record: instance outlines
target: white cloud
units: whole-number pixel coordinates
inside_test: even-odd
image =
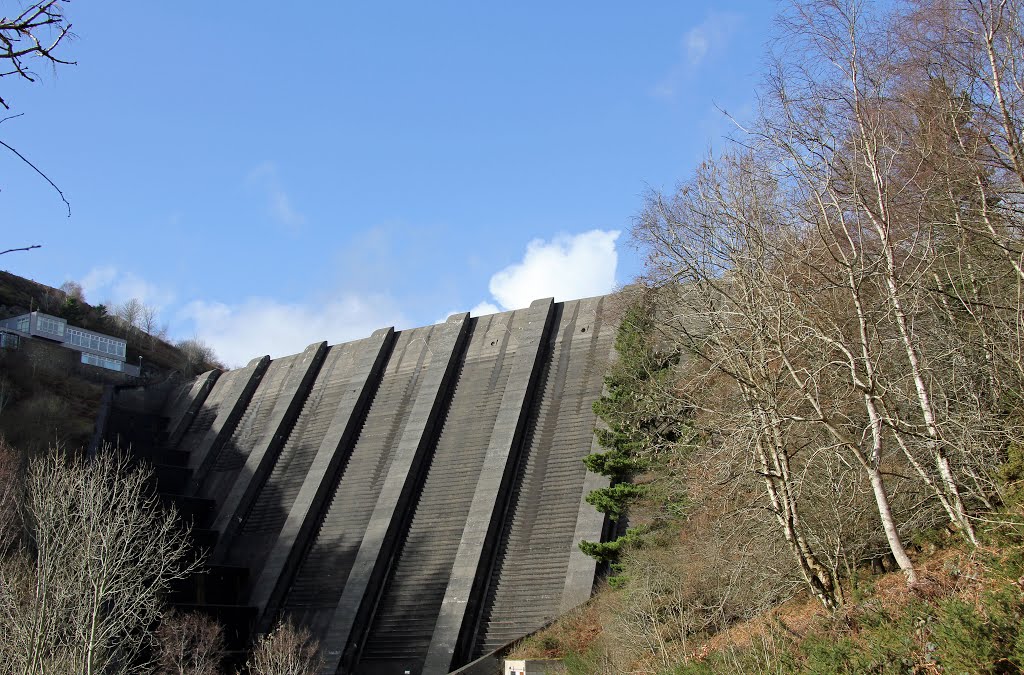
[[[484,300],[470,311],[472,315],[494,313],[502,309],[509,310],[527,307],[534,300],[553,296],[557,302],[604,294],[614,290],[617,261],[616,241],[620,235],[619,230],[606,231],[596,229],[575,235],[560,235],[549,241],[538,239],[529,242],[522,260],[499,271],[490,278],[489,289],[496,303]]]
[[[81,281],[86,300],[91,304],[105,303],[110,308],[127,300],[135,298],[145,304],[161,309],[174,301],[175,295],[173,291],[147,281],[132,272],[122,271],[113,266],[108,265],[92,268]]]
[[[501,309],[491,302],[486,301],[482,301],[468,311],[471,317],[477,317],[485,315],[498,313],[502,311]],[[461,309],[449,311],[437,318],[431,323],[436,324],[443,323],[452,315],[464,313],[467,310]]]
[[[248,176],[248,181],[264,192],[267,198],[269,212],[280,224],[293,229],[298,228],[305,223],[305,216],[295,209],[288,194],[284,188],[276,164],[270,161],[264,161],[251,170]]]
[[[103,266],[91,269],[81,281],[81,284],[87,301],[94,302],[98,299],[100,293],[108,289],[117,276],[117,269],[112,266]]]
[[[389,294],[370,294],[340,291],[324,302],[306,301],[288,303],[270,298],[252,297],[233,303],[200,299],[185,304],[174,314],[175,324],[172,332],[177,338],[195,336],[209,344],[227,365],[236,368],[265,353],[274,358],[299,353],[311,343],[324,340],[334,344],[367,337],[376,329],[389,326],[403,328],[414,324]],[[536,239],[529,242],[520,261],[504,268],[491,277],[489,287],[492,298],[479,303],[470,310],[472,317],[527,307],[535,299],[552,296],[560,302],[614,291],[617,262],[616,242],[621,232],[597,229],[573,235],[559,235],[550,240]],[[81,282],[87,298],[94,302],[100,297],[112,305],[133,297],[158,308],[169,307],[174,299],[174,294],[129,272],[123,272],[112,265],[93,268]],[[437,319],[441,323],[455,311]]]
[[[475,317],[480,316],[498,313],[502,310],[492,302],[484,301],[479,303],[469,310],[471,316]]]
[[[388,326],[401,326],[407,323],[391,299],[385,296],[361,297],[354,294],[342,294],[336,300],[324,303],[282,303],[272,299],[250,298],[237,305],[228,305],[220,302],[192,301],[179,312],[180,318],[193,321],[195,335],[211,346],[226,365],[237,367],[245,364],[253,358],[267,354],[274,358],[299,353],[311,343],[324,340],[334,344],[367,337],[376,329]]]

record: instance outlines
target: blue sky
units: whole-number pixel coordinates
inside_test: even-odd
[[[642,3],[323,3],[293,11],[287,3],[101,2],[74,1],[67,10],[77,37],[64,52],[79,64],[53,72],[40,65],[37,84],[0,80],[17,118],[0,123],[0,137],[45,170],[70,199],[72,216],[48,185],[10,154],[0,152],[0,248],[40,243],[43,249],[0,257],[4,269],[55,286],[70,279],[84,283],[88,301],[114,304],[132,296],[158,307],[172,337],[203,337],[232,366],[262,354],[293,354],[317,339],[335,343],[364,336],[379,326],[407,327],[435,322],[453,311],[510,309],[551,294],[560,300],[608,292],[641,272],[642,258],[629,242],[628,229],[647,189],[671,189],[731,128],[716,106],[742,117],[750,111],[776,3],[770,0]]]

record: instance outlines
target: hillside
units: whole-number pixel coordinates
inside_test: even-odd
[[[606,451],[587,457],[588,467],[613,477],[613,486],[590,494],[588,501],[618,520],[618,537],[604,543],[583,543],[584,550],[605,563],[605,573],[592,600],[511,648],[510,659],[563,659],[571,674],[636,672],[687,675],[719,673],[1018,673],[1024,670],[1024,472],[1019,445],[1006,447],[1000,463],[991,467],[990,507],[973,507],[976,544],[939,515],[926,495],[907,501],[894,494],[903,540],[916,576],[912,584],[886,548],[861,488],[847,475],[842,492],[829,492],[830,502],[814,499],[827,469],[790,450],[795,479],[791,487],[800,493],[801,535],[814,545],[830,542],[837,548],[820,552],[835,580],[835,606],[829,607],[799,568],[767,500],[759,469],[723,451],[722,441],[687,403],[699,395],[684,390],[680,377],[692,372],[695,355],[673,351],[663,332],[666,308],[657,304],[666,292],[635,289],[616,343],[620,359],[606,379],[606,396],[594,406],[609,427],[598,435]],[[906,471],[897,458],[890,458],[890,476]],[[901,489],[913,493],[908,480]]]
[[[104,384],[158,383],[167,379],[191,376],[196,371],[210,367],[157,336],[146,334],[137,327],[126,325],[101,305],[93,306],[52,287],[0,270],[0,319],[36,310],[64,318],[72,325],[127,339],[127,363],[142,363],[142,376],[136,380],[96,368],[77,364],[75,354],[58,346],[52,346],[40,341],[27,342],[19,349],[0,350],[0,434],[13,446],[31,454],[55,443],[74,448],[86,445],[92,433]]]
[[[127,363],[137,363],[142,356],[143,377],[159,377],[175,371],[193,374],[197,367],[201,372],[202,366],[191,366],[187,355],[158,335],[149,335],[136,326],[127,326],[114,315],[114,309],[103,305],[92,305],[85,301],[70,297],[62,290],[0,270],[0,319],[36,310],[65,318],[70,323],[90,330],[126,338],[128,342]]]
[[[712,635],[694,636],[684,644],[674,644],[671,627],[663,626],[662,642],[652,633],[647,640],[634,633],[630,649],[623,650],[622,617],[625,601],[622,592],[605,585],[590,602],[512,649],[510,658],[562,659],[572,674],[647,672],[681,675],[710,675],[714,673],[858,674],[866,673],[1017,673],[1024,662],[1024,630],[1020,627],[1024,608],[1024,542],[1022,513],[1018,510],[1012,519],[1016,529],[994,528],[986,532],[986,544],[974,552],[947,540],[945,547],[925,546],[914,557],[928,583],[908,591],[900,572],[875,574],[863,569],[847,588],[852,601],[838,613],[829,613],[805,591]]]

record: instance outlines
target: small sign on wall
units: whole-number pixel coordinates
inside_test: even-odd
[[[505,660],[505,666],[504,675],[535,675],[556,674],[565,672],[565,666],[560,660],[532,659],[530,660]]]

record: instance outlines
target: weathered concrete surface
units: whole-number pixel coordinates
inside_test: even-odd
[[[609,487],[610,479],[587,470],[586,474],[566,577],[559,613],[564,614],[588,600],[592,594],[596,569],[596,561],[583,553],[579,546],[582,541],[600,541],[606,522],[604,515],[588,505],[585,498],[593,490]],[[590,454],[603,452],[595,433],[591,445]],[[609,365],[615,362],[617,354],[613,346],[606,359]],[[608,395],[607,386],[601,390],[603,395]],[[598,426],[604,426],[602,421],[597,420]]]
[[[277,453],[283,445],[327,353],[327,342],[319,342],[311,345],[302,353],[294,357],[282,379],[281,388],[277,393],[269,416],[245,459],[245,463],[228,492],[219,505],[213,528],[220,536],[213,554],[213,560],[221,560],[232,543],[235,533],[277,459]]]
[[[599,539],[605,519],[583,500],[602,480],[587,473],[581,459],[593,450],[594,401],[599,397],[618,322],[603,297],[569,302],[537,301],[527,309],[474,318],[459,314],[439,325],[396,332],[385,328],[366,339],[329,347],[314,344],[301,355],[253,362],[245,369],[222,374],[188,423],[177,449],[190,452],[194,489],[221,505],[215,525],[223,533],[217,559],[250,569],[249,601],[259,613],[262,631],[285,614],[317,636],[329,665],[324,671],[367,674],[444,673],[530,632],[589,597],[596,567],[576,549],[580,539]]]
[[[213,413],[209,428],[203,430],[199,419],[195,419],[177,447],[190,453],[188,467],[194,471],[189,491],[194,494],[210,466],[217,450],[233,432],[234,428],[271,362],[268,356],[253,358],[244,368],[226,373],[218,378],[202,407]],[[199,436],[193,440],[193,427]]]
[[[483,465],[476,484],[468,516],[466,520],[423,666],[423,672],[447,672],[450,668],[472,599],[479,596],[481,575],[487,542],[492,541],[503,514],[501,495],[505,495],[514,470],[529,410],[529,397],[536,383],[538,364],[553,312],[553,299],[537,300],[523,314],[527,315],[524,324],[516,326],[514,359],[490,436]]]
[[[167,430],[167,447],[174,447],[180,442],[181,438],[202,406],[213,387],[220,374],[219,370],[210,370],[198,376],[192,383],[190,387],[183,388],[167,404],[165,413],[169,420]]]
[[[213,499],[222,505],[252,452],[261,446],[263,440],[272,434],[277,404],[283,393],[286,400],[290,382],[296,369],[303,369],[305,353],[272,360],[237,421],[231,434],[209,453],[203,470],[195,479],[197,496]]]
[[[544,365],[528,436],[504,528],[496,544],[498,552],[487,588],[487,596],[470,656],[479,656],[543,626],[559,614],[573,547],[581,501],[585,491],[586,470],[581,460],[590,452],[596,418],[591,405],[601,394],[606,357],[614,341],[615,325],[605,320],[604,297],[560,303],[558,322]]]
[[[426,367],[434,358],[430,340],[437,327],[432,326],[400,332],[397,337],[364,420],[339,477],[331,483],[330,495],[318,517],[318,527],[302,556],[294,575],[287,583],[287,591],[280,606],[269,607],[267,611],[275,616],[286,614],[318,636],[324,636],[335,613],[391,466],[397,455],[398,440],[402,438],[423,384]]]
[[[422,384],[398,443],[393,459],[332,620],[323,638],[321,650],[329,670],[335,670],[341,665],[342,653],[349,642],[358,619],[365,617],[387,570],[407,508],[417,483],[418,472],[445,404],[445,394],[456,368],[462,345],[468,329],[469,315],[465,313],[452,316],[431,334],[428,344],[429,358],[422,366]]]
[[[245,530],[252,533],[252,544],[234,547],[238,554],[235,564],[242,564],[256,554],[259,559],[251,568],[257,577],[250,599],[260,612],[263,630],[269,629],[273,617],[266,614],[267,605],[277,605],[285,589],[281,581],[291,576],[317,522],[317,516],[323,507],[338,471],[345,461],[361,425],[367,404],[394,339],[393,328],[377,330],[370,338],[333,347],[305,409],[285,448],[293,450],[275,467],[265,507],[247,518]],[[264,561],[259,551],[254,551],[261,541],[273,543]],[[280,515],[275,518],[275,501]],[[315,453],[305,462],[303,456]]]

